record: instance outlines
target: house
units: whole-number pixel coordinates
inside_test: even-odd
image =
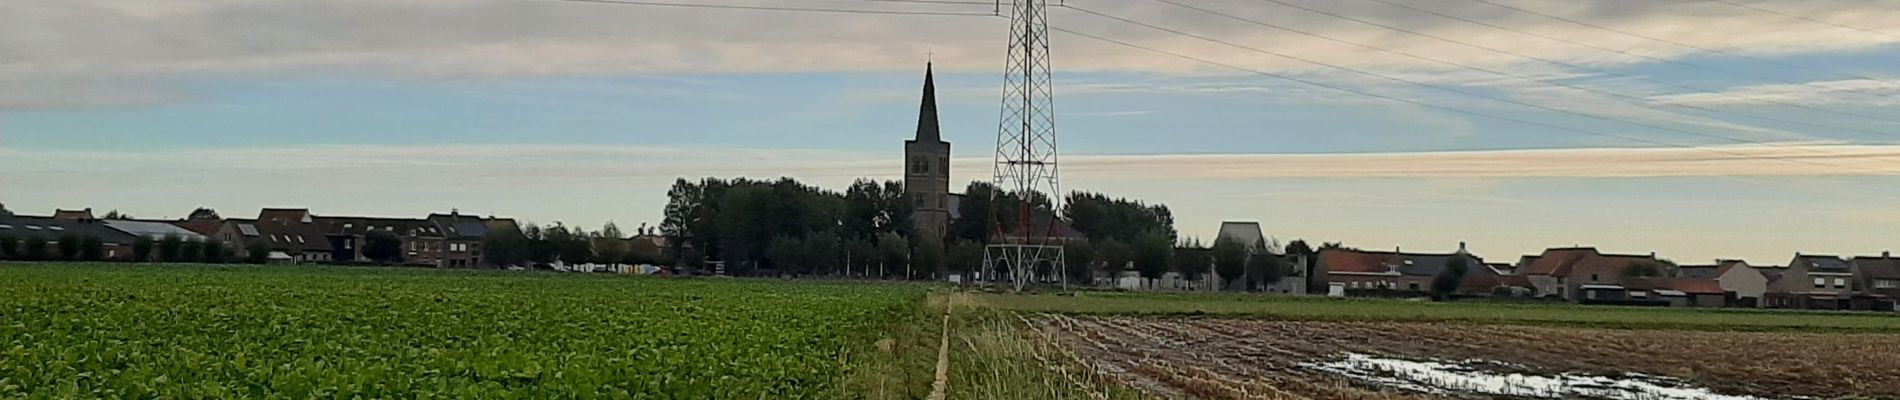
[[[1786,269],[1782,271],[1779,278],[1770,282],[1764,298],[1766,307],[1801,309],[1853,309],[1854,279],[1852,264],[1837,256],[1796,253]]]
[[[92,208],[87,208],[80,210],[66,210],[62,209],[56,210],[54,214],[51,218],[60,220],[79,221],[88,221],[97,219],[92,213]]]
[[[98,238],[103,246],[102,258],[108,260],[130,260],[132,256],[131,246],[136,237],[121,231],[110,228],[98,220],[14,215],[0,215],[0,238],[11,238],[18,241],[23,246],[26,240],[39,239],[47,242],[47,248],[42,249],[48,258],[62,253],[57,244],[60,238],[70,236],[81,238]],[[0,258],[14,255],[0,254]]]
[[[318,227],[325,237],[326,249],[335,261],[341,263],[364,263],[373,262],[364,253],[369,233],[378,231],[391,233],[400,240],[400,264],[444,267],[445,255],[448,251],[445,235],[437,225],[423,219],[361,217],[313,216],[313,225]]]
[[[1663,264],[1654,254],[1640,255],[1605,254],[1592,247],[1548,248],[1542,255],[1520,259],[1530,261],[1529,265],[1521,265],[1518,270],[1534,287],[1536,296],[1558,298],[1575,302],[1588,299],[1588,295],[1582,292],[1587,285],[1598,296],[1621,289],[1626,290],[1624,279],[1630,267],[1646,263]]]
[[[1735,306],[1752,308],[1761,306],[1761,300],[1767,291],[1768,277],[1761,268],[1749,265],[1745,260],[1717,260],[1717,263],[1707,268],[1698,267],[1694,268],[1686,267],[1679,269],[1678,278],[1714,279],[1723,290],[1731,294]]]
[[[1216,240],[1225,240],[1245,245],[1250,256],[1273,256],[1277,251],[1267,238],[1258,222],[1226,221],[1220,225]],[[1307,294],[1309,276],[1307,267],[1311,255],[1301,254],[1290,254],[1285,256],[1284,272],[1278,282],[1263,285],[1265,290],[1272,293],[1293,294]],[[1215,277],[1221,281],[1230,281],[1225,277]]]
[[[1729,292],[1721,286],[1717,280],[1708,278],[1632,277],[1626,280],[1626,285],[1632,296],[1643,297],[1635,293],[1646,291],[1650,293],[1648,298],[1667,302],[1668,306],[1679,307],[1720,308],[1729,305]]]
[[[1525,276],[1515,274],[1508,264],[1492,263],[1485,265],[1481,268],[1473,268],[1467,271],[1460,284],[1458,295],[1469,297],[1504,296],[1514,297],[1523,296],[1530,296],[1534,291],[1533,286]]]
[[[1856,257],[1849,261],[1850,267],[1854,273],[1856,285],[1861,288],[1863,293],[1874,299],[1874,309],[1884,311],[1900,311],[1900,307],[1896,307],[1895,300],[1900,298],[1900,259],[1893,258],[1889,252],[1884,252],[1878,257]]]
[[[457,209],[447,214],[431,214],[425,219],[434,225],[441,234],[445,248],[441,255],[439,267],[458,268],[470,268],[481,266],[482,243],[489,230],[488,221],[478,217],[461,215]]]
[[[181,240],[190,241],[204,241],[210,239],[204,235],[177,226],[168,221],[120,220],[104,220],[100,222],[108,227],[136,237],[143,237],[155,240],[160,240],[170,237],[175,237]]]
[[[260,244],[268,250],[267,260],[274,263],[325,263],[333,261],[333,254],[321,227],[305,218],[261,212],[259,219],[227,219],[230,235],[220,232],[221,240],[227,238],[236,239],[236,249],[248,249],[254,244]]]
[[[1350,294],[1355,293],[1367,294],[1377,293],[1418,294],[1430,293],[1431,281],[1455,258],[1464,258],[1467,266],[1467,274],[1486,269],[1482,258],[1466,253],[1462,244],[1457,252],[1445,254],[1417,253],[1406,253],[1396,248],[1390,252],[1370,251],[1337,247],[1321,249],[1318,256],[1319,260],[1317,270],[1324,273],[1324,278],[1330,285],[1341,286]]]

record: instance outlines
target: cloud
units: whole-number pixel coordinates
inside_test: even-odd
[[[476,79],[491,77],[706,73],[776,73],[914,70],[925,52],[933,53],[940,68],[951,71],[994,71],[1003,57],[1005,18],[803,14],[665,8],[527,0],[317,0],[290,2],[215,0],[160,4],[137,0],[72,1],[23,0],[10,2],[0,20],[0,85],[0,106],[15,108],[139,104],[187,99],[170,86],[176,78],[197,76],[270,78],[288,75],[339,74],[431,79]],[[1862,50],[1898,41],[1893,39],[1714,4],[1666,2],[1586,2],[1522,0],[1520,6],[1700,46],[1761,55],[1775,55]],[[1336,64],[1393,71],[1444,71],[1444,66],[1239,23],[1151,2],[1088,4],[1102,11]],[[1523,59],[1402,34],[1252,0],[1216,0],[1197,5],[1384,48],[1500,68],[1537,68]],[[1644,61],[1439,18],[1374,3],[1291,0],[1305,5],[1541,57],[1600,65],[1627,64]],[[1262,69],[1294,73],[1319,69],[1310,65],[1120,24],[1057,8],[1051,14],[1058,25]],[[1418,6],[1534,32],[1668,59],[1694,52],[1459,0],[1435,0]],[[1127,71],[1197,75],[1228,75],[1232,72],[1070,36],[1057,36],[1055,67],[1070,71]],[[1757,5],[1849,24],[1881,26],[1900,17],[1900,8],[1853,1],[1776,1]],[[885,10],[988,11],[988,7],[827,1],[812,5]]]
[[[1749,85],[1705,93],[1687,93],[1656,96],[1652,100],[1658,104],[1676,104],[1710,106],[1756,105],[1775,104],[1794,104],[1812,106],[1852,105],[1871,106],[1887,106],[1900,105],[1900,82],[1882,80],[1853,79],[1845,80],[1811,82],[1804,85],[1780,84]]]

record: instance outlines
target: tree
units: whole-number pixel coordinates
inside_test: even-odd
[[[1221,237],[1216,240],[1211,252],[1217,272],[1223,280],[1222,286],[1226,286],[1227,282],[1240,278],[1244,275],[1247,268],[1251,251],[1246,244],[1228,237]]]
[[[403,259],[402,239],[393,232],[385,230],[370,230],[364,234],[364,243],[362,247],[362,252],[365,257],[380,264],[402,263]]]
[[[609,221],[604,225],[602,229],[594,234],[593,246],[595,254],[596,262],[604,264],[621,263],[627,259],[629,243],[626,236],[613,222]]]
[[[82,239],[74,234],[68,233],[60,236],[57,240],[57,246],[60,252],[60,260],[71,261],[75,261],[79,260],[81,251],[81,243]]]
[[[1171,260],[1173,256],[1173,240],[1165,233],[1158,231],[1150,231],[1139,236],[1132,246],[1135,265],[1141,276],[1151,281],[1157,279],[1167,272],[1171,265]]]
[[[153,256],[155,245],[155,241],[149,237],[143,236],[138,236],[132,244],[133,256],[133,262],[149,262],[153,260]]]
[[[947,267],[949,271],[961,274],[967,280],[972,278],[971,272],[980,270],[984,255],[984,247],[980,244],[969,240],[955,239],[949,247],[947,253]]]
[[[246,262],[252,264],[265,264],[269,262],[269,258],[270,248],[260,240],[253,240],[247,247],[247,253]]]
[[[48,243],[44,238],[36,237],[29,237],[24,243],[20,258],[25,260],[34,261],[45,260],[47,257],[47,249]]]
[[[914,270],[914,276],[925,276],[935,279],[940,271],[944,270],[946,251],[940,239],[927,237],[918,239],[912,253],[912,258],[910,264]]]
[[[1111,198],[1103,194],[1077,191],[1070,193],[1065,204],[1064,215],[1076,229],[1088,235],[1091,240],[1110,238],[1125,241],[1133,241],[1140,235],[1150,232],[1162,232],[1172,241],[1177,236],[1171,211],[1164,205],[1151,206],[1139,201],[1122,198]]]
[[[517,266],[529,259],[530,247],[528,238],[520,231],[513,229],[492,229],[485,233],[482,242],[482,262],[499,267]]]
[[[176,262],[186,262],[184,263],[199,262],[204,253],[204,242],[198,239],[192,239],[188,240],[183,240],[179,248]]]
[[[89,236],[82,239],[79,246],[81,250],[80,254],[80,258],[85,261],[99,261],[104,259],[104,244],[102,240],[96,237]]]
[[[555,257],[564,264],[585,263],[595,259],[592,242],[582,230],[577,228],[570,229],[557,221],[554,225],[543,229],[543,238],[555,252]]]
[[[1122,272],[1127,269],[1134,258],[1134,250],[1124,242],[1112,239],[1105,239],[1093,245],[1094,258],[1093,262],[1104,274],[1114,278],[1119,278]]]
[[[19,239],[9,235],[0,235],[0,259],[17,259],[21,257],[20,250],[20,243]]]
[[[907,264],[911,257],[909,244],[908,240],[894,232],[886,232],[877,237],[877,249],[880,278],[886,277],[891,270]]]
[[[801,262],[804,273],[827,275],[835,274],[840,266],[843,252],[843,243],[836,233],[830,232],[819,232],[805,238],[802,243],[803,245]]]
[[[1622,272],[1624,276],[1633,277],[1653,277],[1672,276],[1677,266],[1671,262],[1664,260],[1657,260],[1645,259],[1633,262],[1625,267]]]
[[[223,219],[219,213],[211,208],[203,207],[198,207],[191,212],[187,218],[189,220],[219,220]]]
[[[859,276],[871,276],[870,270],[880,264],[877,245],[868,238],[848,238],[844,242],[845,269],[845,275],[850,276],[854,271]]]
[[[1447,301],[1452,299],[1470,268],[1469,262],[1465,257],[1457,256],[1447,260],[1445,267],[1434,277],[1431,286],[1431,293],[1434,301]]]
[[[802,248],[803,244],[799,239],[782,235],[772,239],[767,247],[766,256],[772,267],[782,275],[797,274],[802,272],[801,267],[804,256]]]
[[[115,209],[110,211],[101,219],[110,220],[130,220],[135,218],[130,214],[126,213],[122,213]]]
[[[1084,241],[1065,243],[1063,254],[1065,263],[1064,270],[1064,277],[1070,281],[1087,284],[1092,282],[1092,266],[1096,259],[1093,243]]]
[[[1171,270],[1180,274],[1187,280],[1199,280],[1209,273],[1209,269],[1212,265],[1211,250],[1197,240],[1190,240],[1177,246],[1174,251]]]
[[[685,266],[687,261],[684,250],[689,240],[695,239],[694,229],[704,223],[703,218],[705,207],[705,193],[704,186],[679,178],[668,192],[668,202],[664,209],[664,218],[659,228],[664,236],[668,239],[669,253],[675,256],[675,266]]]
[[[1252,255],[1248,262],[1248,270],[1246,274],[1251,276],[1247,284],[1249,289],[1256,287],[1256,283],[1262,285],[1271,285],[1279,283],[1287,274],[1284,259],[1280,256],[1263,250]]]
[[[225,263],[231,261],[231,252],[222,241],[216,240],[206,240],[202,246],[202,261],[207,263],[218,264]]]
[[[6,208],[4,204],[0,204],[0,216],[4,216],[9,217],[15,215],[11,211]]]
[[[179,262],[184,245],[182,239],[175,235],[168,235],[159,240],[158,245],[158,256],[161,262]]]

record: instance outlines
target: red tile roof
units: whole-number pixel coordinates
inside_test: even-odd
[[[1393,253],[1369,252],[1336,248],[1327,248],[1319,251],[1319,262],[1331,272],[1385,273],[1391,271],[1390,265],[1397,265],[1399,257]]]
[[[1630,278],[1626,286],[1633,289],[1664,290],[1674,290],[1689,294],[1702,294],[1721,295],[1727,293],[1715,279],[1648,277],[1646,278]]]

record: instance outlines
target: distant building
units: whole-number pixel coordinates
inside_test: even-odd
[[[941,140],[934,90],[934,79],[932,67],[927,65],[918,123],[914,138],[905,142],[905,191],[913,206],[912,222],[916,237],[942,238],[946,235],[950,218],[949,182],[950,178],[950,143]]]
[[[1582,292],[1585,286],[1589,286],[1593,293],[1623,290],[1627,289],[1624,285],[1625,272],[1629,267],[1642,263],[1662,263],[1654,254],[1641,255],[1605,254],[1592,247],[1549,248],[1540,256],[1523,258],[1530,263],[1518,266],[1518,274],[1525,276],[1534,287],[1538,297],[1554,297],[1575,302],[1588,299],[1588,294]]]
[[[1389,292],[1418,295],[1430,293],[1431,283],[1455,258],[1464,258],[1468,275],[1492,273],[1482,258],[1465,252],[1461,245],[1459,251],[1447,254],[1419,253],[1407,253],[1396,248],[1391,252],[1338,248],[1326,248],[1319,251],[1318,270],[1330,285],[1343,285],[1347,293]]]
[[[105,249],[101,255],[105,260],[131,260],[131,245],[137,237],[108,227],[98,220],[16,215],[0,215],[0,237],[10,237],[20,241],[22,247],[25,241],[32,239],[42,239],[48,244],[43,254],[51,255],[60,254],[57,241],[62,237],[71,236],[82,238],[98,238]]]

